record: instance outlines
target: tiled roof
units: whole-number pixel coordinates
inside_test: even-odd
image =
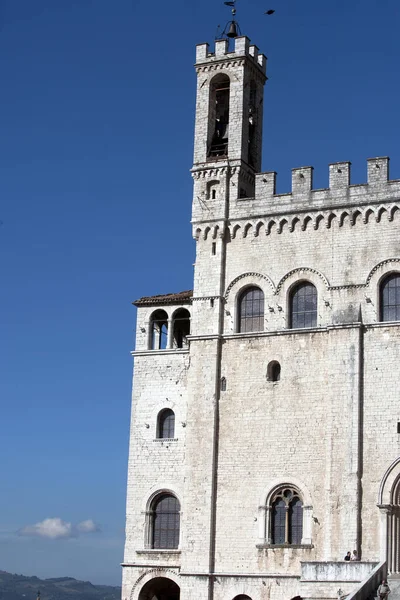
[[[191,290],[174,293],[166,294],[147,297],[143,297],[132,303],[136,306],[146,306],[170,304],[190,304],[193,293],[193,291]]]

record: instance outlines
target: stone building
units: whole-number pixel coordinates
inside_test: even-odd
[[[312,189],[313,167],[293,168],[291,193],[275,194],[276,172],[261,172],[263,99],[267,60],[245,36],[235,38],[233,51],[224,40],[197,46],[196,69],[198,75],[193,175],[194,183],[192,226],[197,248],[193,290],[137,300],[137,324],[128,483],[125,556],[123,566],[123,600],[199,600],[332,598],[349,593],[375,573],[400,572],[400,393],[399,389],[400,337],[400,181],[389,180],[389,159],[368,159],[368,182],[352,186],[348,161],[329,165],[329,188]],[[347,550],[356,550],[361,561],[343,562]]]

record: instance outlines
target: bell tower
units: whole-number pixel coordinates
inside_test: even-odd
[[[215,41],[215,51],[210,53],[208,44],[198,44],[196,53],[197,89],[193,177],[194,183],[193,222],[203,217],[204,206],[208,207],[208,218],[220,219],[225,217],[224,210],[226,198],[236,199],[250,197],[254,197],[254,175],[261,170],[263,97],[263,91],[266,78],[266,57],[258,52],[258,48],[251,44],[246,35],[234,38],[234,49],[229,51],[228,40],[224,39]]]

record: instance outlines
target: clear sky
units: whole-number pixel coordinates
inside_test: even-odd
[[[122,559],[133,337],[136,317],[131,302],[140,296],[191,289],[194,248],[190,229],[192,151],[195,101],[194,44],[215,39],[216,25],[226,23],[230,13],[220,0],[171,0],[0,0],[0,264],[0,391],[1,413],[0,446],[0,569],[46,577],[69,575],[99,583],[119,584]],[[315,166],[315,187],[327,187],[329,162],[348,160],[353,162],[353,183],[365,182],[367,157],[391,155],[391,178],[400,178],[399,114],[400,10],[399,0],[238,0],[238,17],[243,31],[269,58],[265,101],[263,170],[278,170],[278,192],[290,191],[290,168],[308,165]],[[277,9],[272,17],[262,16],[267,8]]]

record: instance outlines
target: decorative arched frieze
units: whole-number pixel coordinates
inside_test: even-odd
[[[254,236],[256,237],[260,235],[261,230],[265,228],[264,224],[261,220],[260,222],[258,222],[255,228],[254,232]]]
[[[316,215],[314,222],[314,230],[318,230],[320,222],[322,222],[324,219],[324,215],[320,213]]]
[[[378,280],[384,275],[388,274],[392,270],[396,270],[400,271],[400,257],[394,257],[392,258],[386,259],[375,265],[368,275],[366,281],[365,285],[369,286],[372,280],[375,279],[375,274],[379,272]]]
[[[291,223],[289,228],[289,232],[293,232],[298,224],[300,223],[300,218],[296,216],[292,218]]]
[[[332,212],[326,217],[326,228],[330,229],[332,225],[332,224],[337,217],[336,213]]]
[[[273,293],[275,291],[275,287],[271,279],[266,275],[260,273],[254,272],[249,272],[241,274],[237,277],[231,282],[227,288],[224,296],[226,302],[232,289],[236,284],[244,279],[249,279],[249,283],[251,282],[256,285],[256,280],[265,280],[268,284]]]
[[[251,223],[246,223],[246,224],[243,229],[243,238],[246,238],[249,231],[253,228],[253,224]]]
[[[395,205],[385,206],[381,205],[377,208],[368,207],[364,209],[358,208],[352,210],[346,209],[340,210],[320,211],[313,213],[307,213],[303,215],[286,215],[281,217],[272,215],[259,220],[255,222],[248,221],[244,226],[243,231],[243,237],[247,237],[247,234],[250,228],[254,228],[254,236],[259,235],[262,223],[265,229],[266,235],[270,235],[274,228],[278,234],[282,233],[285,229],[285,224],[288,232],[292,233],[300,225],[301,230],[306,231],[312,224],[313,230],[319,230],[322,225],[329,229],[336,220],[339,227],[343,227],[346,223],[352,226],[356,226],[360,223],[367,224],[373,214],[378,223],[385,212],[389,221],[393,221],[396,213],[400,211],[400,203]],[[236,223],[231,231],[233,240],[236,237],[237,229],[242,226]]]
[[[351,226],[353,226],[357,223],[357,219],[360,218],[361,220],[361,212],[360,210],[356,210],[352,212],[350,216],[350,222]]]
[[[382,216],[386,213],[387,213],[387,208],[383,206],[380,206],[377,211],[376,214],[376,221],[378,224],[381,220]]]
[[[295,278],[292,276],[299,276],[295,279],[305,278],[303,279],[308,279],[307,275],[316,275],[324,284],[327,291],[330,287],[327,279],[321,272],[316,269],[311,268],[307,267],[300,267],[292,270],[282,277],[277,286],[276,291],[277,295],[281,290],[286,281],[290,278]],[[312,283],[315,278],[313,277],[309,279]]]
[[[130,600],[138,600],[139,595],[142,588],[146,584],[154,578],[163,577],[170,579],[180,586],[180,575],[179,571],[167,568],[161,567],[155,567],[157,568],[148,569],[138,577],[133,586],[130,595]]]
[[[285,225],[288,225],[288,220],[286,218],[279,220],[279,223],[277,231],[278,234],[281,234],[283,230]]]
[[[307,229],[308,224],[312,222],[312,218],[310,215],[306,215],[303,220],[301,227],[301,230],[304,231]]]
[[[389,221],[393,221],[395,214],[398,211],[400,211],[400,207],[396,205],[395,205],[390,208],[390,209],[388,217]]]
[[[238,232],[241,228],[242,227],[238,224],[236,224],[232,227],[231,232],[231,239],[235,239],[236,236]]]
[[[371,216],[375,215],[374,210],[371,208],[369,208],[364,211],[363,221],[364,225],[368,223]]]
[[[212,239],[216,239],[220,231],[220,227],[217,225],[215,225],[213,229],[212,238]]]

